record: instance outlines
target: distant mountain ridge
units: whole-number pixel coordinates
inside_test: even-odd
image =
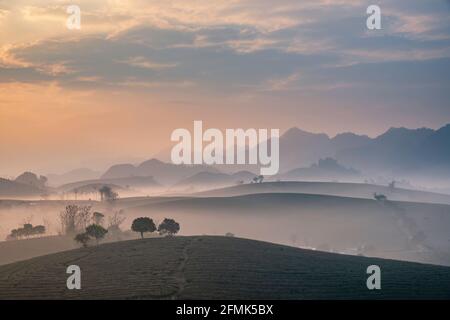
[[[207,165],[175,165],[170,163],[166,163],[156,159],[151,159],[136,166],[129,164],[121,164],[110,167],[101,177],[101,179],[111,179],[128,177],[139,176],[153,176],[157,182],[166,185],[170,185],[200,172],[206,172],[219,173],[219,170]]]
[[[33,196],[33,197],[42,195],[45,191],[35,186],[22,183],[6,179],[0,178],[0,197],[22,197]]]
[[[308,167],[294,169],[287,172],[279,176],[283,180],[289,180],[294,179],[299,180],[326,181],[335,180],[339,180],[343,179],[347,181],[352,180],[361,180],[360,172],[351,168],[347,168],[338,163],[335,159],[331,158],[326,158],[324,159],[320,159],[317,164],[314,164]]]
[[[402,128],[391,128],[385,133],[373,139],[365,145],[355,148],[351,148],[338,151],[336,158],[340,161],[355,168],[359,168],[367,172],[384,172],[397,174],[420,173],[427,174],[431,176],[450,173],[450,124],[435,131],[427,128],[412,129]]]
[[[367,176],[373,175],[406,176],[419,174],[435,178],[439,178],[446,174],[450,174],[450,124],[436,130],[425,128],[414,129],[400,128],[391,128],[384,133],[374,138],[349,132],[339,134],[334,137],[330,137],[326,134],[308,132],[295,127],[288,129],[280,138],[280,167],[279,174],[283,174],[291,170],[310,167],[322,159],[333,158],[346,168],[351,168]],[[165,185],[172,185],[201,172],[221,173],[222,168],[218,166],[196,165],[191,166],[166,163],[156,159],[151,159],[136,166],[131,164],[121,164],[112,166],[103,174],[102,178],[113,178],[137,176],[153,176],[155,180]],[[229,166],[223,166],[224,172],[233,172],[245,170],[256,172],[253,168],[237,165],[234,171]]]
[[[328,157],[334,158],[345,166],[353,168],[363,173],[406,174],[418,172],[437,175],[443,172],[450,173],[450,124],[436,130],[425,128],[414,129],[400,128],[393,128],[374,138],[363,135],[358,135],[351,133],[343,133],[331,138],[325,134],[318,134],[306,132],[297,128],[292,128],[286,131],[280,138],[280,171],[284,172],[294,169],[311,165],[320,159]]]

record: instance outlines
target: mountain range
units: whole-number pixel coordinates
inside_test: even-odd
[[[288,130],[280,137],[280,167],[279,174],[271,179],[360,181],[365,178],[384,177],[414,181],[418,184],[427,185],[429,181],[433,181],[433,187],[447,187],[450,174],[450,124],[436,130],[425,128],[414,129],[400,128],[393,128],[374,138],[349,132],[330,137],[323,133],[315,133],[307,132],[295,127]],[[239,180],[248,180],[251,174],[258,171],[258,166],[232,165],[221,166],[193,165],[176,165],[153,158],[137,165],[127,163],[113,165],[102,174],[88,169],[77,169],[61,175],[49,175],[48,183],[53,186],[76,182],[78,187],[84,183],[105,182],[126,186],[143,185],[154,187],[160,184],[164,186],[180,186],[195,185],[204,182],[208,184],[234,184]],[[0,188],[2,195],[27,194],[39,194],[43,189],[26,187],[11,180],[3,179],[0,183]],[[233,173],[249,171],[244,179],[234,177]],[[127,178],[140,178],[145,177],[146,181],[128,181]]]

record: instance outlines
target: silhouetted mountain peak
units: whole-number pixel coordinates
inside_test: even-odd
[[[285,139],[305,138],[315,138],[319,137],[323,139],[329,139],[328,135],[327,135],[323,133],[313,133],[302,130],[296,127],[293,127],[289,129],[281,136]]]

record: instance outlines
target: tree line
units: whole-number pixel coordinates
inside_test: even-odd
[[[22,228],[12,229],[10,235],[8,235],[7,240],[18,240],[20,239],[33,237],[42,235],[46,233],[46,229],[45,226],[41,225],[34,226],[29,223],[25,223]]]

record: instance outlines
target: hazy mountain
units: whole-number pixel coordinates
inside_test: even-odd
[[[332,157],[336,159],[344,166],[354,168],[363,174],[372,175],[379,174],[412,176],[417,175],[429,176],[437,178],[443,174],[450,174],[450,124],[437,130],[425,128],[414,129],[400,128],[392,128],[383,134],[375,138],[348,133],[340,134],[335,137],[331,138],[324,134],[309,133],[296,128],[290,129],[280,137],[280,173],[300,167],[308,166],[325,157]]]
[[[142,189],[159,188],[162,186],[152,177],[142,177],[137,176],[133,177],[115,178],[108,179],[104,178],[100,179],[88,180],[79,181],[63,185],[59,187],[59,190],[65,192],[70,192],[70,191],[78,188],[79,189],[86,187],[92,186],[113,185],[118,186],[122,188],[129,189],[129,188],[136,189]]]
[[[26,184],[6,179],[0,178],[0,197],[12,197],[12,198],[24,196],[39,196],[45,192],[45,191],[33,185]]]
[[[340,150],[342,150],[350,148],[355,148],[363,146],[369,143],[371,140],[368,136],[364,135],[359,135],[352,133],[348,132],[346,133],[342,133],[337,135],[333,138],[331,140],[333,148],[335,151]]]
[[[321,159],[316,163],[306,168],[299,168],[291,170],[280,176],[281,179],[286,180],[305,180],[322,181],[339,180],[343,179],[347,181],[361,177],[357,170],[351,168],[347,168],[338,163],[335,159],[331,158],[324,158],[326,159]]]
[[[325,134],[320,134],[310,133],[297,128],[291,128],[284,133],[280,138],[280,171],[284,171],[300,167],[301,166],[308,166],[318,161],[318,159],[333,156],[333,148],[329,137]]]
[[[280,174],[293,170],[300,170],[300,175],[311,175],[305,171],[321,170],[313,167],[320,159],[333,158],[337,160],[341,166],[354,169],[366,176],[373,176],[384,175],[405,178],[413,177],[418,175],[439,178],[450,173],[450,124],[438,130],[423,128],[418,129],[392,128],[383,134],[375,138],[371,138],[365,135],[358,135],[350,132],[339,134],[332,138],[322,133],[310,133],[297,128],[291,128],[280,136]],[[137,166],[130,164],[121,164],[113,166],[104,173],[103,178],[112,178],[136,176],[152,176],[159,182],[165,185],[172,185],[196,174],[202,172],[218,173],[223,172],[230,173],[243,170],[257,172],[257,166],[243,165],[222,165],[213,167],[202,165],[189,166],[166,163],[156,159],[151,159]],[[328,180],[337,179],[330,176]]]
[[[170,163],[166,163],[156,159],[153,159],[146,161],[137,166],[130,164],[125,164],[115,165],[110,168],[102,175],[102,179],[120,178],[138,176],[152,176],[160,183],[167,185],[171,185],[188,177],[200,172],[206,172],[219,173],[219,171],[212,167],[204,165],[175,165]]]
[[[101,172],[94,171],[90,169],[86,168],[80,168],[61,174],[48,174],[47,176],[49,185],[57,186],[73,182],[85,180],[91,180],[99,178],[101,176]]]
[[[399,128],[391,128],[385,133],[373,139],[365,145],[355,148],[344,149],[337,152],[337,159],[346,164],[369,173],[408,174],[421,174],[435,175],[443,172],[450,173],[450,153],[449,149],[450,141],[450,125],[448,125],[436,131],[428,128],[413,129]]]

